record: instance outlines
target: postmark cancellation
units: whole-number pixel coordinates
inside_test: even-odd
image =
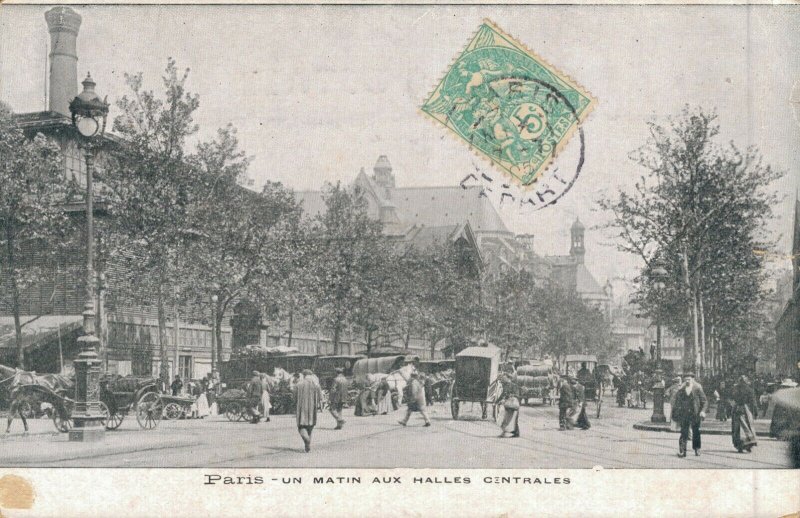
[[[531,188],[566,144],[597,103],[596,99],[573,79],[558,70],[488,20],[484,21],[474,36],[421,107],[423,112],[446,127],[478,153],[488,159],[517,185],[526,190]]]

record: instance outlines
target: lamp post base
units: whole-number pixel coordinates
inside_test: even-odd
[[[653,393],[653,412],[651,418],[651,422],[656,423],[666,423],[666,418],[664,412],[664,392],[665,390],[663,386],[657,386],[652,389]]]
[[[82,351],[74,362],[76,378],[76,402],[72,416],[74,427],[69,433],[69,441],[90,442],[102,440],[105,435],[105,427],[102,421],[106,418],[100,411],[99,390],[100,360],[96,352],[96,346],[99,342],[98,338],[93,335],[89,334],[79,338],[78,341],[82,347]]]

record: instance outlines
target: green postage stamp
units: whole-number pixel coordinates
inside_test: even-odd
[[[470,146],[484,155],[522,187],[528,189],[547,168],[597,102],[589,93],[568,76],[560,72],[490,22],[484,21],[473,38],[423,105],[421,110],[451,130]]]

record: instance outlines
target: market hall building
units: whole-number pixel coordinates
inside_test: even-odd
[[[25,259],[32,264],[48,270],[43,280],[20,292],[22,344],[25,348],[25,367],[40,372],[58,372],[69,365],[81,350],[76,339],[84,334],[82,314],[86,297],[86,261],[85,234],[80,234],[74,248],[61,251],[54,260],[45,261],[46,252],[31,245]],[[86,190],[86,163],[77,132],[71,123],[69,103],[78,93],[78,39],[82,17],[70,7],[54,7],[45,13],[46,27],[50,35],[48,105],[45,111],[16,114],[17,123],[30,138],[39,132],[58,144],[63,154],[63,172],[65,180],[74,180]],[[113,292],[114,283],[125,276],[116,275],[113,259],[104,264],[100,256],[95,267],[97,278],[95,305],[97,316],[97,334],[101,341],[100,357],[105,361],[108,372],[126,375],[158,375],[160,364],[160,349],[155,305],[128,304]],[[191,312],[185,308],[169,308],[167,347],[171,375],[178,374],[187,379],[202,377],[211,371],[211,342],[210,311]],[[10,306],[4,304],[0,309],[0,364],[16,365],[15,327]],[[85,226],[85,202],[81,199],[64,207],[82,233]],[[234,340],[231,326],[222,326],[221,358],[228,357]],[[104,203],[99,186],[95,189],[95,219],[104,217]],[[95,159],[95,170],[101,173],[104,161],[101,149]],[[112,146],[116,138],[107,132],[105,138]],[[8,278],[2,278],[2,289],[8,289]]]

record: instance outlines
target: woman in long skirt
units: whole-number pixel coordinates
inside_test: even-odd
[[[210,409],[205,391],[203,391],[197,398],[195,404],[196,404],[197,416],[201,419],[206,416],[210,415]]]
[[[747,377],[743,375],[740,378],[734,388],[733,395],[734,407],[731,415],[732,419],[732,437],[733,443],[738,452],[746,451],[750,454],[752,447],[757,446],[756,436],[753,429],[753,418],[751,409],[755,408],[755,396],[754,391],[748,382]]]
[[[388,383],[384,378],[379,384],[376,391],[377,407],[377,413],[380,415],[387,415],[391,410],[391,391]]]

